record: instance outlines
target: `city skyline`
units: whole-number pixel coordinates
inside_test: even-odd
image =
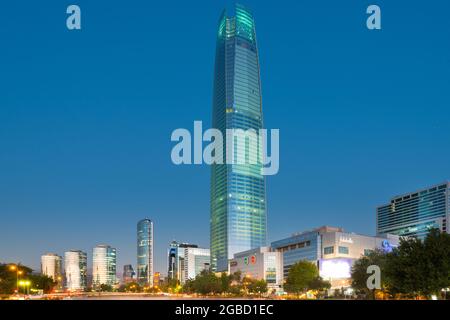
[[[24,13],[20,4],[9,3],[0,34],[6,43],[0,62],[4,76],[0,78],[4,94],[0,95],[0,212],[2,216],[0,254],[1,262],[21,262],[39,271],[40,256],[46,252],[62,254],[73,247],[88,253],[88,266],[92,264],[89,254],[96,243],[108,243],[118,250],[118,271],[125,264],[135,264],[136,248],[135,230],[137,221],[147,217],[155,221],[155,271],[166,272],[166,246],[174,239],[196,243],[209,248],[209,166],[176,167],[170,161],[170,132],[200,119],[207,123],[211,119],[212,84],[217,18],[226,2],[204,3],[199,7],[180,2],[173,4],[144,5],[146,10],[136,10],[136,6],[110,8],[113,17],[126,17],[132,23],[111,25],[111,15],[102,15],[102,5],[82,2],[86,17],[83,31],[69,35],[60,25],[59,7],[48,5],[44,13],[39,3],[29,4],[30,11]],[[405,17],[403,7],[410,3],[380,1],[387,13],[383,30],[376,35],[364,29],[364,4],[353,1],[352,6],[342,6],[337,3],[286,2],[279,7],[254,1],[242,1],[251,10],[257,21],[266,126],[281,128],[281,169],[279,174],[268,179],[269,243],[295,232],[326,224],[341,226],[349,230],[376,235],[376,208],[394,195],[426,187],[448,179],[448,146],[450,94],[448,90],[450,67],[449,29],[444,28],[448,3],[440,9],[419,6]],[[155,32],[162,23],[161,17],[147,18],[154,9],[173,13],[174,18],[163,34]],[[186,25],[185,16],[201,17]],[[188,47],[181,56],[179,47]],[[17,23],[17,16],[27,22]]]

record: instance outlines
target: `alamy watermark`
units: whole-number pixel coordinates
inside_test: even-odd
[[[183,128],[179,128],[173,131],[171,137],[171,141],[178,142],[173,148],[171,154],[172,162],[177,165],[203,164],[204,163],[209,165],[216,164],[249,165],[261,165],[261,175],[276,175],[279,170],[279,129],[270,129],[270,144],[268,143],[268,129],[256,129],[225,129],[225,138],[221,130],[213,128],[208,129],[203,133],[203,128],[202,121],[194,121],[194,125],[193,138],[189,130]],[[209,143],[203,148],[204,142]],[[270,155],[267,149],[270,145]]]

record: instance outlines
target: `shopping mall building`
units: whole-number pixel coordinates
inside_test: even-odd
[[[333,289],[349,287],[351,282],[350,278],[351,268],[354,262],[361,257],[376,249],[379,249],[385,252],[389,252],[399,244],[399,237],[394,235],[380,235],[376,237],[345,232],[342,228],[324,226],[310,231],[294,234],[290,237],[278,241],[272,242],[271,246],[273,251],[281,253],[283,264],[283,275],[286,280],[290,267],[294,264],[302,260],[310,261],[316,264],[319,269],[320,276],[326,280],[330,281]]]

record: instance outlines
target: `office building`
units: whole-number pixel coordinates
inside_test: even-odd
[[[48,253],[41,256],[41,273],[53,279],[56,283],[56,290],[59,291],[63,289],[62,265],[62,257],[54,253]]]
[[[92,285],[93,289],[99,289],[101,285],[108,285],[112,286],[116,285],[117,281],[116,276],[116,266],[117,260],[116,253],[116,249],[111,247],[108,245],[99,245],[93,248],[93,258],[92,281]]]
[[[446,182],[434,186],[409,193],[393,197],[388,204],[377,207],[377,234],[382,234],[389,233],[401,236],[412,236],[420,238],[424,238],[432,228],[438,229],[442,232],[450,233],[450,183]]]
[[[201,271],[210,269],[210,249],[200,248],[196,244],[180,243],[173,241],[170,245],[168,253],[168,278],[178,280],[180,284],[184,284],[186,280],[195,278]]]
[[[262,247],[239,253],[234,254],[234,258],[229,261],[229,270],[231,274],[233,274],[238,271],[242,272],[242,277],[248,277],[259,280],[265,280],[269,291],[281,291],[283,283],[283,264],[282,260],[283,256],[281,252],[277,251],[273,251],[268,247]]]
[[[134,270],[131,264],[129,264],[123,266],[123,270],[122,281],[126,284],[134,281],[136,275]]]
[[[220,130],[225,138],[227,129],[241,129],[245,131],[252,129],[258,132],[263,126],[259,62],[254,21],[252,14],[241,5],[236,5],[234,17],[228,17],[226,11],[223,12],[218,24],[214,76],[213,109],[213,128]],[[267,230],[265,179],[262,173],[262,163],[252,164],[249,160],[243,164],[212,164],[210,233],[211,245],[211,266],[214,271],[228,271],[228,261],[236,253],[266,245]],[[255,148],[248,146],[245,139],[234,146],[235,155],[239,152],[245,152],[245,159],[262,159],[262,152],[261,145]],[[232,152],[228,149],[223,155],[223,163],[226,163],[226,154]],[[227,150],[225,140],[223,150]]]
[[[375,237],[346,232],[341,228],[324,226],[313,230],[294,234],[290,237],[272,243],[272,249],[282,253],[283,257],[283,272],[285,280],[288,275],[290,267],[296,263],[303,260],[309,261],[315,263],[319,269],[319,273],[324,279],[329,280],[334,288],[348,287],[350,284],[350,273],[351,267],[356,260],[372,251],[377,249],[389,252],[399,244],[399,237],[394,235],[389,234]]]
[[[153,223],[150,219],[144,219],[139,221],[137,225],[137,279],[140,285],[153,285],[153,250],[154,246]]]
[[[87,287],[87,255],[85,252],[78,250],[70,250],[72,251],[65,252],[64,259],[65,272],[66,286],[67,290],[72,291],[84,291]]]

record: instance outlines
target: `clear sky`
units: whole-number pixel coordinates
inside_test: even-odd
[[[136,222],[143,217],[155,221],[155,270],[166,273],[166,251],[169,242],[174,239],[209,247],[209,166],[174,166],[171,161],[171,132],[177,128],[192,128],[194,120],[203,120],[206,127],[211,123],[212,85],[217,21],[223,7],[232,7],[232,2],[219,0],[165,1],[17,0],[4,3],[0,11],[0,262],[20,261],[39,269],[40,255],[48,251],[61,254],[70,249],[83,249],[92,259],[92,247],[102,242],[118,248],[119,273],[123,264],[136,264]],[[260,57],[265,122],[266,128],[280,128],[280,174],[268,178],[269,240],[276,240],[296,232],[326,224],[365,234],[375,234],[375,208],[396,195],[450,179],[450,1],[374,0],[282,0],[274,1],[246,0],[241,2],[252,10],[255,16]],[[382,9],[382,31],[370,31],[365,27],[366,7],[377,3]],[[65,27],[66,9],[69,4],[78,4],[82,11],[82,31],[70,31]]]

